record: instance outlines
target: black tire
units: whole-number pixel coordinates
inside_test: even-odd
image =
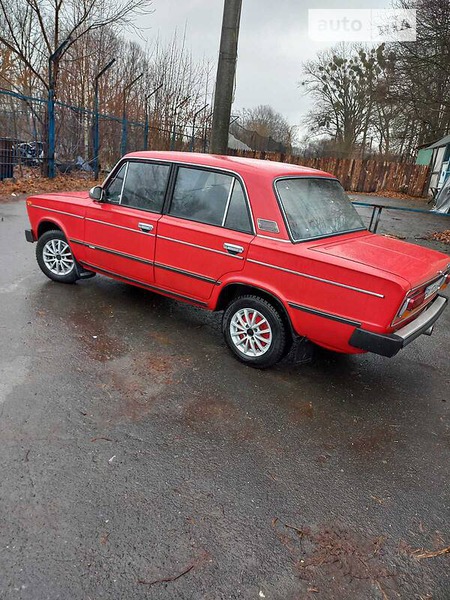
[[[279,311],[268,301],[258,296],[246,295],[233,300],[228,306],[223,315],[222,327],[225,340],[232,353],[243,363],[256,368],[267,368],[275,364],[284,356],[287,343],[286,328]],[[245,325],[246,330],[244,334],[245,309],[248,313],[250,322]],[[256,321],[252,329],[251,322],[255,317]],[[266,326],[266,322],[270,327],[270,333]]]
[[[43,234],[38,240],[36,248],[36,256],[39,266],[44,274],[50,279],[57,282],[66,283],[74,283],[79,277],[77,263],[71,252],[66,238],[61,230],[51,230]],[[47,263],[44,257],[44,252],[48,258],[49,249],[54,245],[55,249],[59,247],[63,248],[63,254],[61,255],[55,252],[54,271],[52,271],[47,257]],[[61,273],[54,272],[61,268]],[[69,269],[70,262],[73,266]],[[60,262],[62,257],[64,262]],[[59,260],[57,257],[61,257]]]

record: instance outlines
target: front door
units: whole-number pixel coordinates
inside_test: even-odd
[[[249,208],[241,182],[233,175],[223,172],[192,167],[178,166],[172,198],[167,213],[159,220],[155,259],[155,281],[158,287],[200,301],[205,301],[210,297],[215,285],[219,285],[222,278],[229,273],[242,270],[250,243],[254,237]]]
[[[100,203],[92,201],[87,207],[85,225],[85,233],[83,243],[85,247],[85,264],[105,273],[122,277],[129,280],[148,284],[154,281],[154,270],[155,238],[169,178],[170,165],[138,160],[130,160],[123,163],[107,184],[104,191],[104,201]]]

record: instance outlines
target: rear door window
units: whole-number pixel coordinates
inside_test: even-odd
[[[170,215],[199,222],[241,231],[251,233],[251,223],[245,195],[239,180],[232,175],[219,172],[187,167],[179,167],[171,204],[169,212]]]

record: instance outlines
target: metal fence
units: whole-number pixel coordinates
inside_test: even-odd
[[[77,169],[95,172],[97,167],[104,171],[110,170],[120,157],[127,152],[148,149],[158,150],[169,149],[208,152],[211,121],[209,117],[196,125],[195,114],[187,121],[177,122],[176,111],[169,114],[148,114],[142,122],[56,101],[52,109],[50,101],[0,89],[0,180],[13,176],[20,176],[25,167],[35,168],[40,167],[43,173],[52,176],[56,172],[68,172]],[[362,192],[398,192],[413,196],[425,196],[430,167],[407,163],[328,157],[311,158],[276,152],[228,150],[232,154],[304,165],[332,173],[338,177],[346,190]],[[48,139],[54,142],[54,154],[49,148]]]
[[[75,106],[56,101],[51,111],[49,100],[28,96],[7,90],[0,90],[0,179],[20,175],[25,167],[40,167],[43,173],[52,175],[58,172],[68,172],[75,169],[94,171],[97,165],[100,170],[108,171],[125,152],[149,149],[157,150],[164,149],[207,151],[209,143],[209,124],[176,123],[170,115],[147,116],[142,122],[115,115],[100,113],[88,108]],[[54,157],[49,149],[48,138],[54,139]]]

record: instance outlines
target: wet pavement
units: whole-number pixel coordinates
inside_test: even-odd
[[[0,204],[0,599],[238,599],[448,599],[450,595],[450,554],[426,555],[450,546],[450,368],[450,309],[445,312],[430,338],[423,336],[392,360],[370,355],[349,357],[319,351],[312,364],[303,365],[291,358],[267,372],[253,370],[238,363],[227,351],[220,332],[220,314],[214,315],[99,276],[72,286],[52,283],[42,275],[34,259],[34,247],[23,240],[26,221],[24,202]]]

